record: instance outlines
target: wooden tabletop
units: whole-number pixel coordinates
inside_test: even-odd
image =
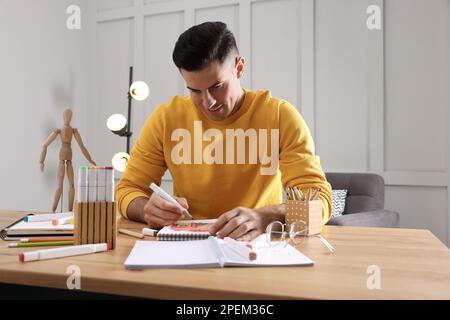
[[[124,269],[124,263],[137,239],[119,234],[116,249],[108,252],[50,260],[22,263],[18,262],[18,253],[35,250],[31,248],[7,248],[8,242],[0,241],[0,282],[5,283],[67,289],[66,282],[69,275],[65,272],[70,265],[77,265],[81,271],[81,290],[103,293],[152,298],[169,299],[450,299],[450,250],[428,230],[346,227],[326,226],[322,234],[336,249],[335,254],[329,254],[325,246],[316,238],[309,238],[297,248],[316,262],[312,267],[211,268],[205,269],[157,269],[137,271],[132,271]],[[0,227],[2,228],[21,217],[25,213],[0,210]],[[381,289],[369,289],[367,285],[368,279],[374,275],[368,272],[369,265],[379,267]],[[143,225],[119,218],[118,227],[140,231]]]

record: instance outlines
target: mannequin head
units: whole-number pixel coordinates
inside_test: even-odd
[[[73,113],[71,109],[67,107],[67,108],[64,109],[63,114],[64,125],[69,125],[72,119],[72,117]]]

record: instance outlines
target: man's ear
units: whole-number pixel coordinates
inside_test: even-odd
[[[245,61],[244,57],[237,57],[235,58],[235,62],[236,70],[237,74],[236,74],[238,79],[242,79],[241,78],[243,75],[244,71]]]

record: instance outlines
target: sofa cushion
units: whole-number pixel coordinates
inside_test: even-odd
[[[332,190],[332,218],[337,217],[342,215],[345,209],[345,205],[347,194],[347,190],[345,189],[336,189]]]

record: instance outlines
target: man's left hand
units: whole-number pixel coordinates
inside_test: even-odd
[[[209,232],[219,238],[229,237],[241,241],[251,241],[259,235],[264,232],[266,227],[269,222],[265,214],[260,213],[252,209],[241,207],[237,207],[227,212],[223,213],[211,227],[210,226]]]

